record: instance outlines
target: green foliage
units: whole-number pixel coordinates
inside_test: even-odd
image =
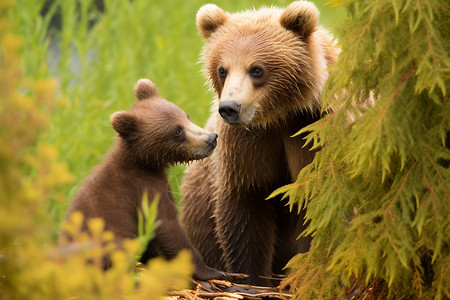
[[[141,245],[147,245],[154,236],[154,232],[157,228],[159,226],[159,222],[157,220],[157,210],[160,197],[158,193],[149,206],[148,199],[148,195],[144,192],[141,208],[138,212],[138,239]],[[141,247],[141,250],[137,258],[139,261],[146,249],[145,247]]]
[[[372,1],[336,0],[332,4],[347,6],[350,18],[340,26],[339,38],[342,51],[339,61],[332,69],[332,74],[323,95],[327,116],[302,131],[310,132],[307,138],[313,147],[321,147],[312,164],[301,171],[296,182],[275,192],[289,198],[289,205],[308,205],[307,217],[310,222],[308,233],[314,235],[311,252],[294,258],[290,264],[294,273],[286,283],[292,283],[297,298],[302,299],[348,295],[353,285],[379,299],[444,299],[450,297],[450,169],[450,105],[449,96],[450,74],[450,35],[449,29],[450,3],[446,1],[416,1],[388,0]],[[379,280],[380,284],[369,292],[364,289]]]
[[[83,219],[81,214],[72,215],[70,222],[64,224],[65,229],[70,233],[76,243],[55,245],[51,233],[54,229],[55,225],[48,213],[48,199],[66,198],[55,190],[74,181],[73,176],[69,171],[66,163],[61,161],[56,147],[39,141],[39,136],[49,124],[51,111],[58,109],[61,102],[56,93],[57,81],[42,74],[35,77],[24,75],[21,66],[21,59],[19,55],[25,44],[23,38],[15,33],[15,26],[6,17],[12,8],[13,3],[2,2],[0,6],[0,176],[1,183],[0,190],[0,299],[66,299],[71,298],[94,299],[122,299],[126,296],[136,299],[162,299],[169,289],[180,289],[188,287],[193,269],[188,252],[181,252],[177,258],[170,262],[159,259],[153,260],[137,274],[134,270],[135,257],[147,241],[139,239],[124,241],[123,249],[118,249],[113,240],[114,236],[111,232],[105,232],[103,220],[95,219],[88,221],[91,237],[80,230]],[[100,267],[104,255],[111,255],[113,267],[104,273]],[[156,217],[156,206],[142,212],[147,222],[152,222]],[[146,226],[147,230],[152,230],[152,226]],[[138,278],[140,285],[135,284]],[[41,67],[45,70],[45,62]]]

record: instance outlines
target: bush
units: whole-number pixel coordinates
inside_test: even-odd
[[[450,49],[449,21],[450,6],[448,1],[416,1],[389,0],[370,1],[336,0],[331,3],[347,6],[350,17],[340,28],[342,54],[333,69],[324,94],[326,117],[301,131],[310,133],[307,138],[313,148],[321,148],[311,165],[301,171],[296,182],[279,190],[274,194],[285,193],[290,205],[307,206],[307,218],[310,222],[307,234],[314,235],[311,252],[296,257],[288,264],[293,273],[285,283],[291,285],[298,299],[327,299],[331,297],[355,297],[375,299],[445,299],[450,297],[450,169],[450,103],[449,99],[450,71],[449,49]],[[375,100],[373,107],[366,103],[372,96]],[[336,100],[334,95],[346,95]],[[348,122],[349,116],[353,116],[353,122]]]

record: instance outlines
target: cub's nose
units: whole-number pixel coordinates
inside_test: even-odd
[[[219,106],[219,113],[226,123],[234,123],[238,117],[240,112],[241,105],[240,105],[235,101],[222,101]]]
[[[212,147],[214,149],[217,145],[217,141],[218,135],[215,133],[210,133],[208,134],[208,138],[206,142],[206,143]]]

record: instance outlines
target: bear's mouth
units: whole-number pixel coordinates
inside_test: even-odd
[[[217,142],[206,141],[205,143],[205,147],[204,148],[193,153],[192,154],[192,161],[197,160],[199,160],[207,157],[211,155],[215,148],[216,148]]]
[[[172,165],[182,164],[184,165],[188,165],[192,162],[196,161],[201,160],[211,155],[214,149],[215,148],[209,147],[208,146],[208,150],[203,151],[194,153],[188,157],[184,159],[176,161],[177,162],[172,163]]]
[[[199,154],[200,159],[203,158],[204,158],[212,154],[212,153],[215,148],[216,147],[208,143],[209,148],[204,150],[206,151],[203,151],[203,152]]]

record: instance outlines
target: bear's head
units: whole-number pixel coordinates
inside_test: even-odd
[[[319,13],[314,4],[306,1],[292,2],[286,9],[271,7],[231,14],[212,4],[208,4],[200,8],[197,14],[197,24],[200,34],[205,40],[202,58],[205,72],[218,96],[217,110],[226,123],[245,126],[264,126],[282,121],[291,113],[306,110],[314,113],[320,109],[320,93],[328,76],[327,67],[336,60],[338,54],[331,35],[319,26]]]
[[[111,115],[110,119],[112,126],[117,133],[128,151],[127,155],[132,157],[135,162],[143,166],[149,166],[155,168],[162,168],[171,164],[199,159],[209,156],[217,145],[217,134],[208,132],[191,122],[187,114],[176,105],[160,97],[155,84],[147,79],[140,79],[136,85],[134,90],[137,101],[129,111],[118,111]]]

